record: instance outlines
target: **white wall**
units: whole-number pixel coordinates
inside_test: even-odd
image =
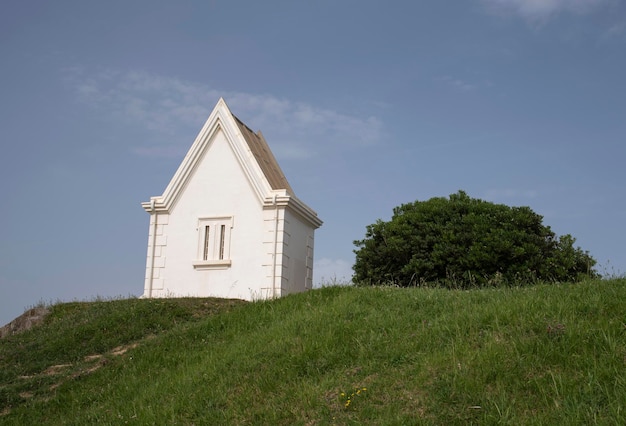
[[[314,229],[308,225],[304,224],[300,217],[289,210],[285,210],[285,222],[283,244],[283,275],[281,283],[281,295],[304,291],[312,288],[313,253],[314,245],[313,241],[314,235]]]
[[[248,299],[260,297],[261,288],[270,286],[263,282],[266,275],[267,261],[262,242],[267,231],[263,227],[263,211],[260,203],[229,145],[223,132],[219,130],[213,138],[187,185],[170,211],[167,225],[158,226],[157,242],[166,242],[166,247],[156,246],[161,256],[155,256],[155,263],[164,267],[155,269],[157,277],[153,279],[151,295],[148,290],[149,273],[147,272],[145,297],[212,296]],[[198,218],[233,216],[233,227],[231,231],[230,252],[231,266],[219,269],[195,269],[192,262],[200,260],[198,249]],[[150,236],[148,251],[150,257],[152,236]],[[147,266],[149,271],[151,259],[149,257]],[[152,234],[154,218],[150,229]],[[162,220],[161,214],[157,221]]]

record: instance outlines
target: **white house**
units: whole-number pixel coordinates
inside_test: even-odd
[[[163,194],[141,204],[150,215],[145,283],[143,297],[181,297],[185,296],[241,298],[247,300],[278,297],[312,288],[314,232],[322,223],[315,212],[296,197],[261,133],[255,133],[231,113],[224,100],[220,99]]]

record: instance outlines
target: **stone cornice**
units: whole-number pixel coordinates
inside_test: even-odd
[[[264,199],[263,206],[264,209],[270,209],[278,207],[282,207],[287,209],[302,218],[304,222],[316,229],[322,225],[322,220],[318,217],[317,213],[299,199],[297,197],[288,195],[285,191],[273,191],[272,195]]]

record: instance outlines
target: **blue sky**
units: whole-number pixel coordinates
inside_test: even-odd
[[[626,272],[626,190],[626,1],[614,0],[312,1],[39,1],[4,1],[0,14],[0,128],[2,151],[0,166],[0,326],[38,302],[142,294],[149,218],[139,204],[162,192],[220,96],[224,97],[232,111],[252,128],[262,130],[298,197],[315,209],[325,223],[316,233],[315,280],[350,279],[354,240],[364,237],[365,227],[380,218],[387,221],[396,205],[465,190],[470,196],[513,206],[530,205],[558,235],[569,233],[599,261],[600,272]]]

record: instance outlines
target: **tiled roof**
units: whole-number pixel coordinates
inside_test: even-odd
[[[233,116],[247,144],[264,174],[273,190],[285,189],[289,195],[294,195],[293,191],[270,149],[261,132],[255,133],[233,114]]]

